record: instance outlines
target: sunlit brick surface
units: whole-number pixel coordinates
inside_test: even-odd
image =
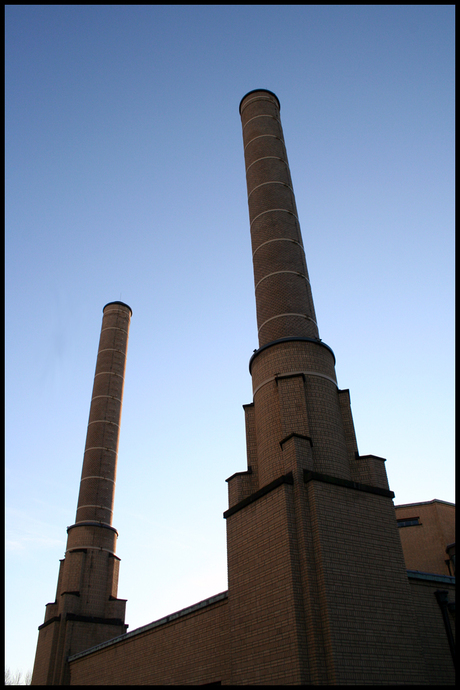
[[[396,506],[396,515],[399,520],[411,518],[418,518],[418,524],[401,527],[399,533],[403,548],[406,565],[408,569],[447,575],[454,575],[453,567],[445,548],[450,544],[455,543],[455,506],[442,501],[426,502]]]
[[[210,683],[221,680],[223,684],[229,684],[231,677],[228,629],[228,613],[227,600],[216,604],[160,626],[135,635],[91,655],[78,658],[71,664],[71,685],[93,685],[98,683],[106,685],[189,685]]]
[[[241,103],[240,110],[242,120],[250,221],[256,293],[257,316],[260,346],[282,337],[297,335],[318,338],[318,332],[296,207],[280,118],[278,99],[268,92],[260,91],[249,94]]]
[[[253,378],[254,402],[260,487],[292,468],[282,459],[285,454],[279,442],[292,432],[311,437],[312,460],[310,466],[303,464],[305,468],[349,479],[351,478],[346,439],[336,380],[333,356],[329,349],[314,342],[302,341],[289,341],[275,344],[261,351],[253,360],[251,370]],[[297,378],[295,397],[291,390],[293,376]]]
[[[130,308],[114,302],[105,307],[103,317],[91,403],[77,512],[76,523],[83,521],[94,520],[112,524],[112,516],[115,488],[116,470],[126,357],[131,313]]]
[[[47,605],[46,626],[41,628],[36,668],[39,682],[85,685],[348,685],[453,684],[454,671],[441,612],[435,597],[436,583],[407,573],[383,457],[358,454],[349,391],[337,389],[334,353],[319,339],[281,125],[278,98],[263,90],[249,93],[241,102],[260,347],[250,360],[254,400],[245,406],[247,469],[240,468],[228,479],[229,507],[224,514],[227,530],[228,590],[123,636],[124,602],[117,599],[118,559],[114,556],[116,533],[109,525],[77,524],[69,529],[67,556],[61,564],[56,601]],[[93,393],[88,439],[103,446],[99,453],[86,446],[78,515],[84,514],[84,503],[94,501],[92,517],[110,523],[111,479],[115,480],[116,435],[124,337],[117,320],[112,338],[103,330],[103,349],[116,351],[110,364],[100,350],[101,370],[119,372],[117,380],[102,377],[97,383],[99,397]],[[428,540],[452,537],[445,509],[425,531]],[[105,618],[98,623],[76,620],[74,615],[87,610]],[[422,534],[407,546],[407,558],[415,558]],[[86,477],[97,472],[104,477],[84,487]],[[440,586],[451,588],[451,578],[439,576]],[[55,669],[44,661],[50,657],[57,660]],[[72,616],[70,621],[57,620],[60,613]]]

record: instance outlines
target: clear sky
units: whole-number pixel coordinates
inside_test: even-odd
[[[251,5],[247,6],[11,5],[6,10],[6,662],[12,671],[33,669],[38,626],[44,621],[45,604],[54,600],[59,562],[65,551],[66,527],[74,522],[102,313],[105,303],[121,299],[133,309],[127,363],[114,516],[121,565],[118,596],[127,599],[129,631],[227,589],[224,510],[228,507],[226,477],[247,468],[243,404],[253,401],[248,362],[258,344],[239,101],[250,89],[267,88],[278,96],[321,338],[335,351],[339,388],[349,388],[360,453],[383,456],[396,504],[437,499],[454,501],[453,354],[454,350],[454,6],[450,5]]]

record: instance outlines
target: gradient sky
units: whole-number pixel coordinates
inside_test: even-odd
[[[250,89],[267,88],[278,96],[321,338],[335,351],[339,388],[349,388],[360,453],[383,456],[396,504],[437,499],[454,501],[454,286],[454,6],[270,5],[265,6],[9,5],[6,16],[6,665],[24,672],[33,667],[38,627],[44,620],[45,604],[54,600],[59,564],[66,546],[66,527],[74,522],[102,313],[105,303],[121,299],[133,309],[127,363],[114,516],[121,562],[118,596],[126,599],[129,631],[227,589],[224,509],[228,508],[226,477],[247,468],[243,404],[253,401],[248,362],[258,344],[239,101]]]

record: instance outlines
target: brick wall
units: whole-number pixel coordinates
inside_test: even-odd
[[[292,483],[284,482],[258,499],[227,516],[229,606],[232,631],[232,682],[237,684],[282,683],[366,684],[424,683],[422,654],[418,639],[410,635],[417,625],[411,608],[411,596],[392,502],[389,497],[315,480],[304,483],[301,473],[293,473]]]
[[[230,676],[229,657],[229,636],[227,606],[227,599],[223,599],[214,604],[154,627],[147,626],[124,636],[117,643],[106,646],[89,654],[78,657],[70,662],[71,685],[133,685],[204,684],[220,681],[224,684],[228,684]]]
[[[448,592],[449,602],[455,602],[455,585],[409,577],[412,606],[417,624],[411,632],[414,637],[418,637],[422,646],[424,667],[428,683],[432,685],[455,685],[455,670],[448,643],[446,630],[443,621],[441,612],[434,593],[438,590],[444,590]],[[455,613],[449,613],[449,622],[453,633],[455,636]]]
[[[320,482],[311,482],[308,486],[308,515],[314,548],[326,646],[330,651],[334,682],[340,684],[424,683],[422,656],[418,640],[409,636],[416,625],[411,610],[410,592],[396,525],[393,505],[389,498]]]
[[[302,660],[299,652],[301,647],[305,648],[305,629],[294,517],[292,511],[292,486],[283,484],[227,519],[229,601],[231,632],[232,684],[301,684],[307,680],[304,667],[306,659]]]
[[[400,527],[399,531],[407,569],[447,575],[453,575],[446,563],[448,556],[446,549],[447,545],[455,541],[455,506],[441,501],[435,501],[396,506],[396,515],[398,519],[420,518],[418,525]]]

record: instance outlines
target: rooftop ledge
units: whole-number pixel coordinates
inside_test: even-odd
[[[208,598],[188,607],[166,616],[158,620],[117,637],[111,639],[81,652],[68,657],[68,661],[70,662],[88,654],[90,654],[134,636],[148,631],[205,608],[228,598],[228,590]]]
[[[455,576],[448,576],[440,574],[428,573],[420,571],[414,570],[407,570],[407,574],[409,578],[416,579],[431,581],[440,582],[447,584],[455,584]]]

